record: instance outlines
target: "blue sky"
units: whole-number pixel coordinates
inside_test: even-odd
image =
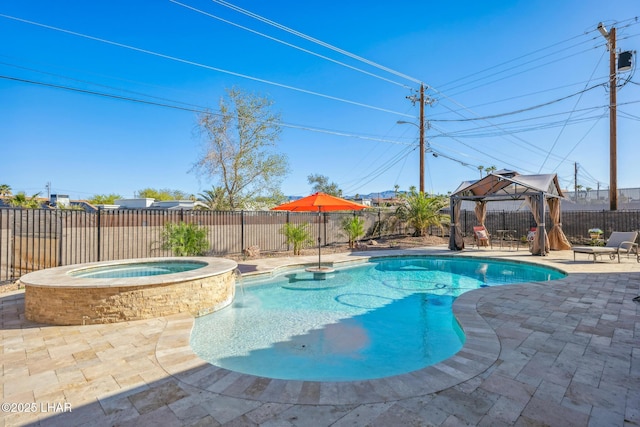
[[[638,0],[496,1],[316,1],[233,1],[234,5],[353,55],[348,56],[250,17],[218,2],[208,0],[152,1],[44,1],[4,0],[0,5],[0,33],[4,42],[0,48],[0,138],[2,150],[0,184],[9,184],[15,192],[46,194],[46,183],[51,182],[51,192],[82,199],[97,194],[116,193],[129,198],[142,188],[171,189],[197,194],[216,183],[190,171],[202,147],[196,133],[196,110],[215,109],[226,88],[235,87],[271,98],[285,125],[277,149],[288,156],[291,170],[281,186],[284,194],[303,196],[311,191],[307,175],[325,174],[350,196],[419,185],[418,127],[396,121],[418,122],[418,107],[408,100],[423,82],[433,103],[424,109],[428,121],[425,190],[443,194],[455,189],[461,181],[480,177],[477,166],[494,166],[529,173],[558,173],[563,188],[573,188],[574,167],[577,163],[579,186],[606,189],[609,184],[608,54],[605,39],[595,30],[599,21],[617,29],[619,50],[637,50],[640,43]],[[640,122],[640,77],[632,72],[621,73],[618,95],[618,188],[637,187]],[[138,100],[145,103],[102,96],[97,93]]]

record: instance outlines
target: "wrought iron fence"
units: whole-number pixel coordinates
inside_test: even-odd
[[[593,228],[600,228],[604,233],[604,237],[608,236],[614,231],[635,231],[640,230],[640,209],[631,211],[562,211],[561,216],[561,223],[563,231],[571,243],[584,243],[588,238],[588,229]],[[490,232],[497,230],[511,230],[515,232],[515,236],[519,238],[525,237],[530,229],[537,226],[531,211],[488,211],[486,216],[485,225]],[[473,226],[479,225],[474,211],[462,211],[460,220],[464,235],[473,235]],[[545,220],[546,229],[550,230],[553,224],[546,211]]]
[[[172,255],[169,251],[161,249],[162,232],[166,223],[192,223],[206,228],[211,255],[219,256],[240,254],[249,246],[258,246],[262,252],[275,252],[291,250],[281,232],[284,223],[308,224],[314,243],[320,237],[322,246],[346,242],[348,238],[342,229],[342,221],[354,215],[363,218],[367,238],[379,238],[409,234],[413,231],[393,214],[393,210],[374,209],[352,213],[321,213],[260,211],[253,212],[205,211],[173,211],[152,209],[100,211],[93,213],[81,211],[41,209],[0,209],[0,283],[14,280],[28,272],[50,267],[97,261]],[[577,243],[586,238],[588,228],[599,227],[607,236],[613,231],[632,231],[640,229],[640,211],[570,211],[562,213],[562,228],[571,242]],[[499,229],[515,230],[517,237],[524,236],[535,223],[531,212],[488,211],[485,223],[490,232]],[[461,211],[462,230],[469,236],[477,222],[474,211]],[[439,235],[442,231],[437,227],[432,227],[429,233]],[[551,222],[548,217],[545,222],[550,230]]]
[[[170,251],[162,249],[161,240],[165,224],[184,222],[206,228],[211,255],[219,256],[242,253],[249,246],[258,246],[262,252],[286,251],[290,249],[281,230],[285,223],[302,224],[307,223],[314,243],[319,236],[323,246],[347,241],[341,226],[343,219],[355,213],[321,213],[258,211],[175,211],[151,209],[129,210],[104,210],[92,213],[82,211],[39,209],[0,209],[0,283],[14,280],[28,272],[50,267],[98,261],[171,255]],[[385,236],[406,230],[396,224],[392,229],[387,224],[393,216],[390,212],[374,211],[354,214],[363,217],[368,238]]]

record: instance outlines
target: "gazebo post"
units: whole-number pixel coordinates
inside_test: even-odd
[[[545,214],[545,206],[546,200],[544,191],[539,193],[540,201],[539,206],[538,206],[540,218],[540,223],[538,229],[539,231],[538,236],[540,247],[540,256],[547,256],[546,249],[546,237]]]

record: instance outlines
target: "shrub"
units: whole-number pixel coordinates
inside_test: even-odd
[[[427,229],[431,226],[437,226],[443,229],[445,225],[449,224],[449,216],[441,213],[439,211],[448,205],[448,198],[441,196],[430,197],[421,192],[419,193],[413,191],[404,197],[404,203],[397,208],[396,214],[401,220],[406,221],[409,225],[413,227],[417,236],[425,236]]]
[[[285,236],[287,244],[293,244],[294,255],[299,255],[301,248],[306,245],[313,244],[313,241],[308,227],[308,223],[297,225],[287,223],[282,226],[281,233]]]
[[[346,233],[348,238],[348,242],[349,248],[354,248],[356,240],[360,237],[364,235],[364,220],[359,217],[354,216],[352,217],[348,217],[343,219],[342,224],[342,228]]]
[[[166,224],[162,233],[162,250],[171,250],[174,256],[199,256],[203,255],[208,251],[209,243],[206,236],[207,235],[206,228],[197,226],[198,225],[181,222],[179,224],[169,223]]]

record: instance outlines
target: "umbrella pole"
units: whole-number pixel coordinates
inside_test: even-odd
[[[318,211],[318,270],[322,269],[321,268],[321,223],[320,225],[321,219],[321,209],[319,206]]]

